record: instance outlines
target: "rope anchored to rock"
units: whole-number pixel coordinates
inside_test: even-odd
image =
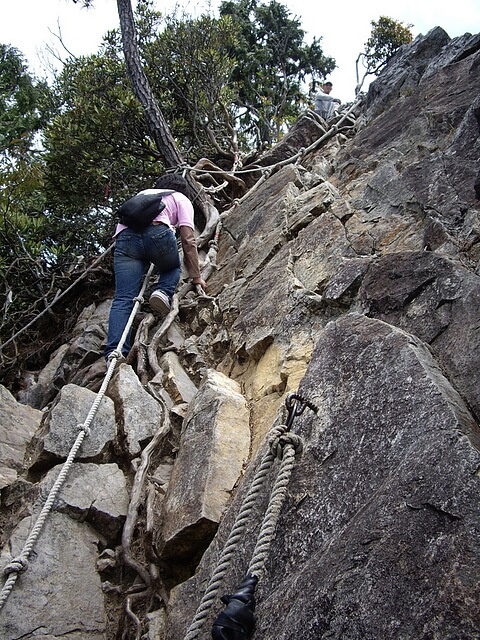
[[[303,413],[307,407],[316,413],[318,410],[315,405],[298,394],[289,394],[285,402],[288,413],[286,423],[272,428],[269,434],[269,450],[264,456],[240,509],[216,567],[184,640],[193,640],[197,638],[219,591],[221,583],[235,553],[237,545],[243,536],[257,499],[262,492],[272,467],[276,460],[280,461],[277,474],[250,563],[245,577],[235,594],[222,596],[221,600],[226,606],[213,623],[212,636],[215,640],[246,640],[251,637],[255,624],[255,601],[254,594],[257,583],[262,576],[285,497],[297,454],[301,453],[303,445],[300,437],[289,432],[295,418]]]

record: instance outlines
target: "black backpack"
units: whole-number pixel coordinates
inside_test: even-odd
[[[155,193],[139,193],[129,199],[122,204],[118,210],[117,214],[121,223],[136,231],[140,231],[148,227],[159,213],[166,207],[162,200],[162,196],[168,195],[175,192],[172,190],[159,190]]]

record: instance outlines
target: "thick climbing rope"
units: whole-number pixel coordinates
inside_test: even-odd
[[[0,610],[2,609],[12,590],[20,573],[28,570],[28,560],[56,498],[62,486],[84,440],[90,433],[90,426],[97,412],[115,369],[118,359],[122,357],[121,349],[127,337],[138,309],[142,303],[145,290],[154,267],[152,263],[145,277],[139,294],[134,300],[134,306],[131,313],[116,350],[109,354],[107,371],[101,386],[84,423],[79,425],[79,432],[52,488],[20,554],[11,561],[4,569],[4,574],[7,578],[0,592]]]
[[[296,454],[301,452],[302,444],[300,437],[288,432],[294,417],[301,414],[306,406],[316,411],[316,407],[296,394],[290,394],[285,401],[290,412],[287,423],[273,427],[269,433],[269,450],[264,456],[241,506],[216,567],[208,583],[207,587],[184,639],[193,640],[197,638],[217,596],[223,579],[237,550],[237,546],[244,534],[248,522],[256,504],[257,499],[262,493],[272,467],[277,457],[281,460],[279,468],[249,567],[248,573],[258,577],[262,574],[271,543],[274,537],[277,523],[285,497],[291,473],[294,467]],[[301,402],[298,410],[296,402]]]
[[[242,504],[238,515],[222,552],[215,570],[210,580],[190,626],[184,640],[194,640],[198,635],[219,592],[222,581],[236,552],[237,545],[243,537],[247,523],[256,504],[258,496],[262,494],[262,490],[268,477],[270,469],[275,459],[273,453],[269,452],[265,456],[255,476],[251,486]]]
[[[280,514],[287,492],[289,482],[295,463],[297,454],[301,453],[302,443],[300,437],[294,434],[281,434],[272,439],[270,446],[276,451],[276,456],[280,457],[281,461],[277,476],[272,491],[268,507],[264,517],[257,541],[247,573],[260,579],[263,574],[264,568],[275,533]]]

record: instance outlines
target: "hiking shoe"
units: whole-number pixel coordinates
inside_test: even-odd
[[[159,316],[164,317],[169,313],[171,309],[171,305],[168,297],[163,291],[157,290],[150,295],[149,303],[152,308]]]

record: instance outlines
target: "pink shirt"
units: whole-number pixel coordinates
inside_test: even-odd
[[[154,218],[154,222],[162,222],[174,229],[181,226],[186,226],[194,229],[194,212],[192,203],[186,196],[178,192],[172,193],[161,198],[166,207]],[[160,193],[165,189],[147,189],[139,192],[143,194]],[[113,237],[115,238],[119,233],[128,227],[120,223],[117,226]]]

